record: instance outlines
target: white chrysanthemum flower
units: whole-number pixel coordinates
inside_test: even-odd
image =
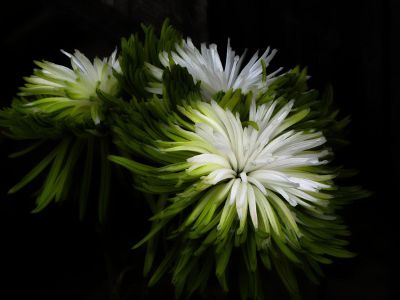
[[[112,71],[122,72],[116,56],[115,50],[110,57],[102,60],[96,57],[92,63],[87,57],[80,52],[76,50],[73,55],[64,51],[61,51],[71,59],[71,63],[72,69],[61,65],[46,61],[40,62],[34,62],[42,69],[36,69],[33,76],[25,78],[27,84],[21,88],[20,96],[28,96],[37,95],[42,98],[28,103],[27,106],[36,108],[36,110],[49,113],[56,112],[60,112],[59,116],[63,116],[70,115],[78,118],[82,117],[91,116],[95,124],[100,123],[101,118],[99,110],[99,101],[96,90],[99,89],[106,93],[114,95],[118,92],[118,82]]]
[[[256,52],[243,68],[242,67],[245,55],[237,56],[230,46],[230,42],[228,41],[225,63],[224,67],[217,50],[217,45],[212,44],[208,47],[203,42],[200,52],[188,37],[187,41],[183,41],[181,45],[176,45],[176,51],[170,54],[166,52],[162,52],[159,57],[162,64],[166,68],[170,67],[170,56],[175,64],[186,68],[196,82],[200,81],[202,94],[206,99],[210,99],[216,93],[220,91],[226,91],[230,89],[241,89],[243,93],[252,92],[257,94],[265,91],[276,75],[281,69],[267,75],[266,69],[277,51],[268,49],[259,57]],[[147,65],[150,71],[155,78],[161,82],[162,78],[163,70],[147,63]],[[151,87],[147,90],[157,94],[162,94],[162,87],[161,83],[151,83]]]
[[[328,154],[328,150],[312,150],[324,144],[326,140],[321,132],[305,132],[286,129],[306,115],[309,111],[303,111],[288,117],[294,103],[293,99],[276,112],[277,102],[272,102],[256,107],[255,102],[251,105],[249,115],[250,126],[243,126],[238,114],[234,115],[230,110],[224,110],[215,102],[198,104],[198,109],[192,109],[188,117],[195,121],[195,139],[201,142],[198,147],[189,150],[201,153],[186,160],[192,165],[186,172],[195,172],[206,167],[209,172],[203,179],[206,184],[215,185],[225,182],[228,189],[226,202],[230,205],[236,205],[237,214],[240,220],[246,219],[248,210],[253,224],[256,229],[259,221],[258,212],[263,217],[269,218],[271,209],[268,198],[279,195],[293,206],[299,205],[316,212],[318,206],[326,206],[329,196],[319,190],[331,188],[327,181],[332,180],[332,175],[320,175],[306,171],[308,167],[324,164],[328,162],[321,159]],[[330,216],[320,216],[325,218]]]

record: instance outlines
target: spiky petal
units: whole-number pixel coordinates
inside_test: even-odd
[[[27,107],[33,108],[35,112],[53,113],[57,113],[60,118],[68,116],[75,117],[76,120],[82,120],[90,117],[96,125],[101,122],[100,103],[97,95],[96,90],[99,89],[106,93],[113,95],[117,94],[118,90],[118,82],[113,74],[113,70],[120,72],[120,66],[116,56],[115,50],[109,58],[100,59],[95,57],[93,63],[84,55],[76,49],[74,54],[62,51],[66,56],[70,57],[72,69],[61,65],[46,61],[41,62],[37,61],[35,63],[42,69],[36,69],[33,75],[25,79],[27,83],[21,89],[20,96],[29,98],[31,96],[39,96],[40,98],[28,103]]]
[[[182,45],[176,45],[176,52],[168,53],[163,51],[160,55],[160,60],[164,67],[168,68],[171,63],[171,59],[176,64],[186,68],[193,78],[195,82],[201,82],[201,90],[204,97],[209,100],[216,93],[220,91],[226,91],[230,89],[241,89],[243,93],[253,92],[254,94],[263,93],[274,79],[280,69],[270,74],[266,75],[266,68],[277,52],[268,48],[259,58],[257,52],[253,55],[246,65],[242,68],[245,55],[239,56],[232,50],[229,39],[228,42],[225,63],[224,67],[217,50],[217,45],[212,44],[208,47],[203,43],[200,50],[195,47],[190,38],[186,41],[182,41]],[[162,69],[156,67],[148,64],[148,68],[155,78],[161,81],[163,72]],[[158,94],[162,94],[162,86],[158,83],[152,83],[148,90]]]

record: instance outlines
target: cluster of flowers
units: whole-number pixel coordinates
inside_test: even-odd
[[[295,273],[301,269],[315,282],[321,273],[320,263],[331,263],[331,257],[352,257],[351,253],[343,248],[348,231],[337,213],[338,209],[349,200],[366,195],[360,188],[337,186],[334,181],[341,169],[332,165],[333,154],[332,149],[340,139],[340,133],[349,119],[337,120],[337,111],[331,110],[331,91],[321,96],[317,91],[308,89],[306,71],[297,67],[286,72],[279,69],[271,73],[266,70],[277,51],[268,49],[260,56],[256,53],[246,63],[245,56],[236,55],[228,42],[224,64],[215,45],[202,44],[200,49],[165,23],[158,38],[150,27],[144,27],[144,41],[136,35],[123,39],[120,56],[115,52],[108,58],[91,61],[78,51],[72,54],[62,51],[71,59],[71,68],[45,61],[35,63],[39,66],[29,78],[11,107],[0,111],[0,125],[11,138],[33,141],[32,145],[13,156],[25,154],[48,142],[55,147],[9,192],[15,192],[48,170],[48,174],[38,195],[35,211],[40,211],[53,201],[68,199],[73,185],[79,190],[80,215],[85,215],[87,198],[91,196],[91,180],[97,159],[100,163],[99,218],[104,221],[109,201],[113,198],[108,193],[112,169],[109,165],[123,166],[132,172],[135,188],[148,196],[153,213],[151,231],[135,247],[147,244],[144,272],[150,276],[149,284],[153,285],[166,273],[170,273],[178,295],[190,296],[193,292],[204,290],[211,275],[215,274],[224,290],[236,285],[243,298],[262,298],[266,278],[276,272],[293,297],[299,296]],[[162,259],[156,259],[156,242],[163,239],[164,250]],[[155,260],[161,262],[153,269]]]

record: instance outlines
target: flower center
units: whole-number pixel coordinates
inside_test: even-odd
[[[247,174],[245,172],[241,172],[239,175],[242,181],[242,182],[247,183]]]

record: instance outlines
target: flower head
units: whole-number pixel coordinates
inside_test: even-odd
[[[318,149],[327,141],[321,132],[306,132],[286,129],[303,118],[309,111],[302,111],[287,118],[293,107],[294,100],[289,102],[279,109],[276,101],[256,106],[254,100],[250,108],[248,125],[244,126],[239,115],[223,109],[215,102],[209,103],[197,103],[197,109],[187,109],[186,114],[195,124],[195,131],[192,138],[198,141],[198,148],[190,147],[186,149],[199,153],[188,158],[190,166],[186,171],[190,174],[195,174],[199,171],[202,175],[201,179],[205,184],[213,186],[220,184],[227,186],[224,190],[227,206],[234,205],[239,219],[243,225],[248,211],[255,229],[259,227],[259,219],[269,215],[269,198],[279,196],[280,201],[285,201],[292,206],[299,205],[318,214],[318,206],[326,206],[328,195],[324,195],[321,190],[330,188],[329,180],[333,177],[314,174],[306,171],[308,167],[317,166],[328,162],[322,159],[329,151]],[[221,216],[220,227],[225,225]],[[185,150],[183,142],[180,150]],[[261,223],[269,222],[268,218]],[[174,151],[173,148],[166,151]],[[320,216],[324,217],[321,211]]]
[[[246,65],[242,68],[245,55],[239,56],[232,49],[228,40],[225,63],[224,67],[217,50],[217,45],[212,44],[208,47],[203,42],[200,51],[195,47],[190,38],[186,41],[182,40],[182,45],[176,45],[176,52],[168,53],[163,51],[160,55],[160,60],[164,67],[168,68],[171,63],[170,57],[173,63],[186,68],[193,78],[195,82],[201,82],[201,90],[205,98],[209,100],[216,92],[240,89],[246,94],[251,91],[256,94],[264,92],[272,81],[280,69],[270,74],[266,75],[266,68],[277,52],[268,48],[259,58],[257,52],[253,55]],[[152,75],[160,81],[162,80],[162,70],[154,66],[147,64]],[[163,92],[159,83],[152,83],[149,91],[160,94]]]
[[[271,231],[284,239],[277,224],[275,213],[284,214],[288,223],[284,225],[301,237],[295,215],[297,207],[320,219],[334,219],[328,208],[331,196],[326,190],[332,189],[334,174],[321,172],[319,168],[328,162],[325,158],[330,152],[324,147],[326,140],[321,132],[309,129],[299,130],[292,127],[306,117],[309,112],[309,108],[301,109],[294,107],[294,100],[288,102],[273,100],[257,105],[255,99],[250,103],[246,114],[236,113],[212,100],[210,103],[202,101],[190,101],[178,107],[181,117],[175,116],[175,120],[168,126],[160,125],[160,139],[155,136],[154,147],[143,148],[153,159],[168,164],[158,170],[129,165],[134,172],[139,172],[137,187],[149,192],[156,191],[174,192],[182,190],[174,196],[173,207],[180,202],[183,208],[192,203],[195,207],[185,226],[189,226],[201,218],[198,213],[209,214],[208,222],[214,218],[218,219],[218,227],[223,235],[227,230],[236,229],[239,234],[243,232],[249,216],[254,229],[271,234]],[[125,164],[126,160],[113,159],[118,163]],[[239,220],[239,228],[235,224],[235,220]]]
[[[39,95],[40,99],[29,102],[26,106],[33,108],[37,111],[48,113],[52,113],[57,112],[59,117],[72,116],[79,120],[89,118],[96,124],[100,123],[101,117],[99,109],[100,102],[98,98],[96,90],[99,89],[108,94],[115,95],[118,91],[118,82],[113,74],[113,70],[120,72],[119,62],[116,58],[116,52],[115,50],[109,58],[100,59],[95,57],[93,63],[84,55],[80,52],[76,50],[73,55],[64,51],[63,53],[70,58],[72,69],[61,65],[46,61],[40,62],[34,62],[42,69],[36,69],[33,76],[25,78],[26,82],[25,86],[21,88],[20,96],[26,97]]]

